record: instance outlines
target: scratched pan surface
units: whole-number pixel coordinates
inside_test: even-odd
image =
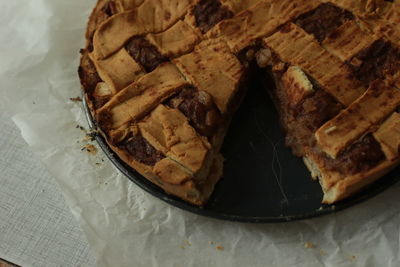
[[[311,180],[310,176],[301,159],[294,157],[284,145],[283,133],[280,128],[277,113],[265,87],[260,81],[254,80],[250,85],[249,91],[242,105],[236,114],[233,120],[222,150],[226,160],[224,168],[224,177],[217,185],[209,203],[203,208],[198,208],[168,194],[147,180],[125,164],[116,156],[111,151],[100,135],[95,138],[112,163],[133,182],[146,191],[168,203],[185,210],[198,214],[215,218],[234,221],[258,223],[277,222],[283,222],[319,216],[341,210],[363,201],[376,195],[400,180],[400,172],[399,168],[360,193],[351,198],[334,205],[321,205],[322,192],[318,183]],[[84,104],[90,127],[95,128],[85,102]]]

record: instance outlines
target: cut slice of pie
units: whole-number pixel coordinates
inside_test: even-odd
[[[81,50],[80,78],[88,105],[100,131],[112,149],[125,162],[145,177],[165,190],[193,204],[202,206],[206,203],[223,172],[223,158],[219,152],[231,119],[246,93],[246,83],[255,65],[265,70],[265,78],[273,77],[277,88],[270,90],[286,134],[286,143],[297,157],[302,157],[313,178],[318,179],[324,192],[323,203],[333,203],[351,195],[383,176],[400,163],[400,32],[397,26],[400,21],[400,1],[372,0],[368,1],[346,0],[319,1],[313,0],[99,0],[90,17],[86,37],[86,47]]]

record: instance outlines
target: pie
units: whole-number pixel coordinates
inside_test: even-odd
[[[177,0],[99,0],[90,17],[86,37],[86,47],[82,49],[79,75],[88,105],[100,131],[113,151],[126,163],[142,175],[169,193],[200,207],[206,203],[223,172],[223,159],[220,150],[231,119],[246,94],[246,85],[254,76],[254,69],[261,69],[265,79],[271,76],[277,86],[270,93],[279,113],[287,144],[295,156],[302,157],[313,178],[319,180],[324,194],[323,203],[333,203],[348,197],[380,178],[400,164],[400,127],[400,0],[367,0]]]

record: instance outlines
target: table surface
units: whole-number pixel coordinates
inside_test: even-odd
[[[264,262],[276,266],[300,265],[311,266],[400,266],[400,208],[398,204],[400,184],[376,198],[339,213],[311,220],[277,225],[241,225],[204,218],[180,211],[152,198],[136,188],[120,175],[113,175],[111,168],[104,177],[97,177],[95,172],[91,172],[87,183],[77,182],[86,173],[74,170],[63,177],[60,173],[56,180],[60,182],[73,181],[63,188],[69,202],[91,241],[91,249],[96,252],[99,266],[110,266],[119,260],[127,266],[164,266],[182,266],[174,263],[193,262],[192,266],[263,266]],[[37,121],[29,127],[37,144],[36,148],[46,148],[43,158],[54,173],[65,162],[77,167],[82,166],[71,159],[81,151],[69,152],[67,160],[61,161],[62,150],[53,158],[49,152],[60,138],[44,142],[46,130],[55,133],[60,129],[67,129],[68,121],[63,121],[53,128],[51,124],[41,129],[47,123],[44,118],[50,117],[53,121],[66,115],[66,120],[75,118],[63,101],[71,97],[69,89],[76,85],[76,59],[79,43],[71,42],[71,36],[82,41],[84,23],[95,0],[86,1],[44,0],[4,1],[4,16],[0,16],[2,35],[7,42],[0,43],[0,49],[3,53],[0,64],[4,73],[0,92],[8,92],[9,101],[0,101],[0,259],[22,266],[94,266],[95,260],[83,233],[66,204],[55,180],[34,156],[9,117],[2,109],[2,105],[13,104],[20,113],[20,126],[29,123],[31,111]],[[71,190],[87,184],[95,195],[77,194],[72,198]],[[29,104],[34,103],[37,111],[29,110]],[[52,110],[55,106],[62,106],[62,109]],[[111,208],[118,205],[119,209],[115,211]],[[107,186],[107,179],[114,179]],[[24,105],[17,104],[23,98]],[[115,213],[123,216],[108,216]],[[104,198],[104,192],[111,193]]]
[[[73,217],[62,196],[55,181],[46,170],[38,159],[33,156],[28,146],[22,138],[19,131],[11,120],[0,107],[0,220],[0,258],[15,264],[23,266],[95,266],[95,260],[91,253],[86,239],[81,229]],[[0,259],[0,267],[3,266]]]

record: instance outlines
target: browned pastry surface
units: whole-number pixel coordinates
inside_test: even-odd
[[[231,119],[245,93],[245,85],[251,61],[273,75],[277,87],[272,91],[286,135],[286,142],[296,156],[302,157],[314,178],[318,178],[324,192],[324,203],[333,203],[349,196],[381,177],[400,163],[400,27],[400,0],[394,0],[195,0],[99,0],[90,17],[79,69],[79,74],[88,104],[101,132],[118,156],[145,177],[168,192],[196,205],[204,205],[211,194],[216,183],[222,176],[223,159],[219,151]]]

